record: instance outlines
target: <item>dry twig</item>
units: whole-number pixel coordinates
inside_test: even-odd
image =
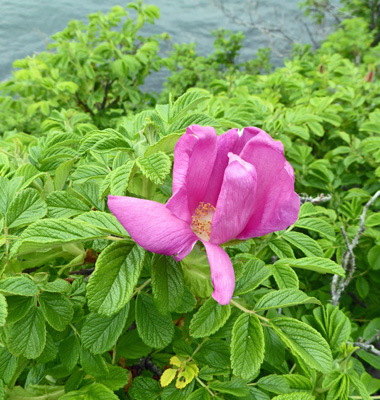
[[[317,204],[325,202],[330,201],[332,197],[330,194],[324,195],[326,194],[321,193],[321,194],[314,198],[311,196],[306,195],[308,194],[302,194],[298,197],[300,197],[301,204],[303,204],[309,202],[313,204]]]
[[[380,195],[380,191],[379,189],[366,204],[363,209],[362,213],[359,218],[360,222],[359,228],[355,236],[350,243],[345,230],[342,226],[341,228],[342,234],[344,238],[346,245],[347,249],[343,255],[342,260],[342,268],[347,272],[347,277],[339,277],[338,275],[334,275],[332,282],[331,288],[332,304],[337,305],[343,292],[348,285],[351,281],[353,277],[356,267],[356,261],[355,256],[353,250],[358,244],[361,236],[365,230],[364,226],[366,214],[368,210],[374,202]]]
[[[363,342],[361,338],[356,342],[352,343],[355,346],[366,351],[375,355],[380,356],[380,350],[377,349],[372,343],[376,341],[380,338],[380,330],[376,332],[376,333],[373,337]]]

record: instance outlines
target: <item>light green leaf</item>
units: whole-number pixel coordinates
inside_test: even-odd
[[[173,153],[174,149],[175,146],[182,134],[174,133],[175,134],[171,134],[164,137],[154,144],[148,147],[145,152],[144,156],[146,157],[152,154],[159,152],[163,152],[169,155]]]
[[[6,299],[4,295],[0,294],[0,326],[4,326],[6,322],[8,313],[8,307]]]
[[[77,198],[70,196],[67,192],[63,191],[57,191],[49,194],[46,200],[48,207],[48,218],[68,218],[90,211],[90,208],[82,201]]]
[[[181,265],[175,261],[173,257],[161,255],[154,255],[152,262],[152,286],[154,298],[157,308],[161,314],[165,315],[169,312],[172,312],[181,304],[184,292],[184,279]]]
[[[288,243],[281,239],[272,239],[268,244],[269,248],[280,258],[294,258],[294,254],[292,249]]]
[[[96,383],[90,386],[89,386],[84,400],[119,400],[119,397],[111,390],[102,384],[100,383]]]
[[[4,383],[8,385],[13,377],[17,369],[19,358],[11,354],[6,347],[2,347],[1,349],[0,347],[0,376]]]
[[[345,276],[345,273],[342,267],[333,261],[332,260],[320,257],[305,257],[307,258],[291,259],[285,259],[279,260],[274,264],[275,266],[280,265],[285,265],[293,267],[298,268],[315,271],[324,274],[328,273],[332,274],[336,274],[341,276]]]
[[[94,273],[90,277],[87,287],[87,292],[88,304],[91,311],[104,315],[109,316],[118,312],[127,304],[137,283],[142,267],[145,255],[145,251],[140,247],[133,243],[125,241],[117,241],[108,246],[100,255],[97,260]]]
[[[129,238],[130,236],[114,215],[112,214],[100,211],[89,211],[91,212],[84,213],[75,218],[75,221],[82,221],[97,228],[98,229],[103,230],[105,234],[110,235],[114,235]]]
[[[328,223],[324,220],[319,218],[303,218],[299,220],[295,223],[295,227],[302,228],[310,230],[317,232],[328,239],[332,241],[336,240],[335,239],[335,233],[333,227]]]
[[[75,163],[75,159],[74,159],[63,162],[55,171],[54,180],[55,190],[59,191],[63,189],[70,172]]]
[[[245,380],[249,380],[253,378],[259,370],[260,366],[264,359],[264,352],[265,346],[263,329],[258,319],[255,315],[251,315],[244,313],[237,319],[232,330],[231,347],[231,363],[234,375],[238,376]]]
[[[121,311],[110,317],[105,316],[94,313],[90,313],[87,317],[83,325],[81,332],[82,343],[84,347],[90,350],[94,354],[101,354],[112,349],[122,332],[129,310],[129,304],[127,304]]]
[[[30,297],[7,295],[6,299],[8,304],[8,310],[7,323],[10,324],[16,322],[25,316],[34,304],[34,298],[30,296]]]
[[[314,400],[315,398],[316,397],[307,392],[299,392],[295,393],[284,394],[277,396],[273,397],[273,399],[271,400]]]
[[[153,297],[145,293],[141,292],[137,297],[136,306],[136,322],[138,333],[146,345],[156,348],[162,348],[168,345],[172,340],[174,333],[174,325],[170,316],[171,315],[162,316],[158,311],[154,303]]]
[[[103,376],[99,378],[97,378],[97,382],[102,384],[114,391],[119,389],[123,387],[128,384],[128,379],[127,370],[121,367],[115,365],[112,365],[108,366],[108,374]]]
[[[108,374],[108,367],[103,357],[99,355],[93,355],[90,351],[85,349],[81,346],[80,353],[80,362],[85,372],[95,377],[102,377]]]
[[[114,196],[121,196],[125,195],[128,188],[129,182],[132,176],[134,171],[135,161],[129,160],[128,162],[120,166],[110,173],[110,194]]]
[[[323,257],[323,252],[320,246],[315,240],[308,236],[302,233],[298,232],[287,232],[282,235],[284,239],[294,246],[302,251],[306,256],[313,257],[315,256],[319,257]]]
[[[268,293],[259,299],[255,306],[255,311],[287,307],[296,305],[301,304],[321,304],[319,300],[313,297],[309,297],[303,292],[299,290],[295,289],[281,289],[283,290],[273,291]]]
[[[70,302],[63,294],[57,293],[44,292],[39,295],[38,299],[42,311],[47,321],[52,327],[58,331],[63,331],[73,318],[74,312],[73,308]]]
[[[256,259],[252,259],[247,261],[245,265],[244,273],[241,278],[237,281],[234,292],[234,296],[244,294],[249,292],[253,290],[269,277],[272,273],[269,267],[265,266],[264,262],[260,260]]]
[[[281,289],[285,289],[289,288],[294,289],[299,289],[299,280],[297,275],[293,269],[289,265],[279,263],[275,263],[271,268],[274,278],[280,290]]]
[[[45,346],[46,340],[46,330],[45,321],[42,313],[39,308],[33,308],[20,320],[13,325],[9,334],[8,343],[9,351],[16,356],[21,355],[27,358],[32,359],[37,358],[42,352]]]
[[[269,322],[282,341],[290,348],[293,353],[304,361],[311,367],[317,370],[328,374],[332,368],[332,356],[330,348],[327,343],[318,332],[306,324],[294,319],[286,317],[278,317],[270,320]]]
[[[213,334],[219,330],[226,322],[231,314],[231,309],[230,305],[222,305],[216,302],[211,296],[199,309],[195,314],[192,319],[190,323],[190,335],[195,338],[202,338]]]
[[[200,103],[204,101],[210,97],[209,93],[205,91],[193,90],[189,90],[184,94],[177,99],[173,105],[172,112],[172,116],[169,123],[172,123],[180,118],[184,115],[190,110],[194,108]]]
[[[24,296],[35,296],[39,294],[39,290],[36,284],[26,275],[22,275],[20,276],[8,277],[0,281],[0,292],[4,292],[6,294],[10,294]]]
[[[239,379],[232,379],[234,380],[222,382],[217,380],[215,380],[208,384],[208,385],[211,390],[215,390],[221,393],[225,393],[233,395],[237,397],[244,397],[249,395],[249,388],[246,383]]]
[[[168,155],[162,152],[158,152],[147,156],[149,157],[137,158],[136,162],[142,173],[149,179],[156,184],[163,184],[166,178],[169,174],[171,169],[171,161]]]
[[[10,204],[5,217],[5,225],[9,228],[14,228],[24,226],[44,217],[47,211],[47,207],[44,201],[42,200],[38,191],[33,189],[28,188],[18,193],[14,198]]]
[[[36,251],[36,250],[53,248],[62,246],[63,244],[79,242],[101,238],[106,236],[103,231],[83,222],[76,221],[62,218],[63,219],[46,219],[35,222],[26,228],[18,240],[11,249],[10,256],[19,255]]]

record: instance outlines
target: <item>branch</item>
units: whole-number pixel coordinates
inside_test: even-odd
[[[360,348],[370,353],[380,356],[380,350],[377,349],[372,343],[376,341],[380,338],[380,330],[378,330],[371,338],[363,342],[361,337],[359,338],[357,342],[355,342],[351,343],[355,346]]]
[[[379,189],[365,205],[359,219],[360,223],[359,228],[355,236],[350,243],[345,230],[342,226],[341,230],[347,249],[343,255],[341,264],[343,269],[348,273],[346,278],[335,275],[333,276],[331,288],[332,304],[337,305],[344,290],[348,286],[352,279],[356,268],[356,261],[353,249],[358,245],[361,236],[365,230],[365,226],[364,228],[366,214],[368,210],[380,195],[380,191]]]
[[[332,197],[330,194],[324,195],[322,192],[321,194],[314,198],[311,196],[306,195],[308,194],[302,194],[298,197],[300,197],[301,204],[303,204],[307,202],[309,202],[313,204],[317,204],[329,201],[333,198]]]
[[[85,111],[89,113],[93,116],[94,116],[94,112],[81,100],[78,93],[76,93],[76,97],[79,104],[83,107]]]

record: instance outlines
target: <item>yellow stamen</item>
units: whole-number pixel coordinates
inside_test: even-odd
[[[200,202],[198,207],[196,209],[192,218],[191,228],[198,237],[203,240],[208,241],[210,240],[211,231],[212,223],[212,219],[215,212],[215,207],[208,203]]]

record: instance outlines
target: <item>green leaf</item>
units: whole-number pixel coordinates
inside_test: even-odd
[[[146,157],[152,154],[159,152],[163,152],[170,155],[174,152],[174,148],[179,139],[182,135],[183,134],[173,133],[175,134],[171,134],[164,137],[154,144],[148,147],[145,152],[144,156]]]
[[[0,347],[0,376],[4,383],[8,385],[16,372],[18,366],[19,358],[11,354],[6,347],[2,347],[1,349]]]
[[[269,322],[282,341],[291,349],[293,353],[304,361],[311,367],[321,372],[328,373],[332,370],[332,356],[330,348],[327,343],[318,332],[306,324],[294,319],[286,317],[278,317],[270,320]]]
[[[128,331],[118,340],[117,345],[117,351],[119,355],[127,359],[138,359],[146,356],[152,352],[152,347],[146,345],[141,339],[136,329]]]
[[[90,208],[83,202],[77,198],[70,196],[67,192],[63,191],[58,191],[50,193],[46,200],[48,207],[48,218],[68,218],[90,211]]]
[[[36,360],[39,363],[47,363],[51,361],[56,360],[55,359],[57,355],[57,347],[51,335],[47,332],[46,341],[46,343],[43,351],[41,354]]]
[[[161,314],[165,315],[169,312],[173,312],[181,304],[184,293],[184,279],[181,265],[175,261],[173,257],[161,255],[154,255],[152,261],[152,286],[154,298],[157,308]]]
[[[257,384],[260,389],[268,390],[267,391],[278,394],[282,394],[291,392],[289,383],[288,382],[282,375],[278,375],[272,374],[273,375],[268,375],[261,378],[258,380]]]
[[[318,272],[324,274],[328,273],[332,274],[336,274],[341,276],[345,276],[345,272],[342,267],[333,261],[332,260],[320,257],[305,257],[307,258],[291,259],[285,259],[279,260],[274,264],[275,266],[280,265],[285,265],[290,266],[295,268],[299,268],[313,271]]]
[[[188,398],[188,400],[211,400],[210,394],[209,393],[206,388],[201,387],[193,392]]]
[[[97,382],[102,384],[114,391],[119,389],[127,385],[128,381],[128,377],[127,370],[118,366],[113,365],[109,365],[111,366],[108,366],[108,374],[101,377],[97,379]]]
[[[161,392],[161,388],[158,382],[152,378],[140,376],[132,380],[132,384],[128,392],[132,399],[137,400],[157,400]]]
[[[45,346],[46,340],[46,330],[45,321],[42,313],[39,308],[33,308],[20,320],[13,325],[9,334],[8,343],[9,351],[16,356],[21,355],[29,359],[37,358],[42,352]]]
[[[174,325],[170,316],[170,315],[163,316],[158,311],[154,303],[153,297],[145,293],[141,292],[137,297],[136,306],[136,323],[138,332],[145,344],[154,348],[162,348],[167,346],[172,341],[174,333]]]
[[[204,126],[209,126],[218,127],[219,125],[218,121],[206,114],[200,113],[192,113],[185,116],[181,118],[176,120],[170,127],[167,133],[173,133],[183,131],[189,126],[194,124]]]
[[[91,212],[84,213],[75,218],[75,221],[82,221],[97,228],[98,229],[103,230],[105,234],[110,235],[114,235],[129,238],[130,236],[114,215],[112,214],[100,211],[89,211]]]
[[[272,274],[271,270],[266,266],[263,261],[256,259],[251,259],[245,264],[244,273],[241,278],[237,281],[234,292],[234,296],[244,294],[250,292],[256,288]]]
[[[8,311],[8,307],[6,299],[4,295],[0,294],[0,326],[4,326],[7,320]]]
[[[307,392],[297,392],[299,393],[294,393],[284,394],[277,396],[273,397],[272,400],[314,400],[315,398],[316,397]]]
[[[371,215],[367,218],[366,218],[365,222],[365,226],[367,227],[371,227],[380,225],[380,213],[378,212],[376,213]]]
[[[366,387],[361,381],[361,380],[354,375],[349,375],[349,378],[355,388],[356,388],[360,395],[363,400],[371,400],[371,398],[368,392]]]
[[[268,244],[269,248],[280,258],[294,258],[294,254],[292,249],[288,243],[281,239],[272,239]]]
[[[87,293],[88,305],[91,311],[104,315],[109,316],[118,312],[127,304],[137,283],[142,267],[145,255],[145,251],[140,247],[133,243],[125,241],[117,241],[108,246],[100,255],[97,260],[94,273],[90,277],[87,287]]]
[[[281,290],[269,292],[259,299],[255,306],[255,311],[287,307],[296,305],[301,304],[321,304],[319,300],[313,297],[309,297],[303,292],[299,290],[295,289],[281,289]]]
[[[181,302],[174,312],[178,313],[182,313],[180,314],[186,313],[192,311],[195,307],[197,303],[196,299],[189,289],[185,285],[184,289],[184,293],[181,299]]]
[[[209,93],[205,91],[193,90],[189,90],[184,94],[177,99],[173,105],[172,112],[172,117],[169,122],[172,123],[180,118],[184,115],[190,110],[194,108],[200,103],[204,101],[210,97]]]
[[[231,363],[234,374],[245,380],[249,380],[253,378],[259,370],[260,366],[264,359],[264,351],[265,347],[263,330],[259,320],[255,315],[244,313],[237,319],[232,330],[231,347]]]
[[[285,360],[285,346],[283,343],[271,328],[267,327],[264,327],[265,351],[264,360],[270,364],[277,367],[281,365]]]
[[[279,289],[288,289],[286,288],[295,289],[299,289],[299,280],[297,275],[293,269],[289,265],[279,263],[275,263],[271,268],[273,275],[277,285],[278,285]]]
[[[80,353],[80,343],[78,337],[75,335],[71,335],[62,340],[59,344],[59,357],[62,364],[66,367],[68,371],[72,371],[77,364],[79,359]]]
[[[55,190],[59,191],[63,189],[70,172],[75,163],[75,159],[74,159],[63,162],[56,170],[54,176],[54,180]]]
[[[99,355],[94,355],[89,351],[81,347],[80,352],[80,363],[85,371],[87,373],[95,377],[102,377],[108,374],[108,367],[104,359]]]
[[[10,324],[16,322],[25,316],[34,304],[34,297],[14,296],[9,296],[9,294],[6,298],[8,305],[8,310],[7,323]]]
[[[323,257],[323,252],[320,246],[315,240],[304,234],[299,232],[286,232],[281,236],[288,242],[302,251],[306,256],[313,257],[317,256],[318,257]]]
[[[318,218],[302,218],[304,219],[300,219],[295,223],[295,227],[302,228],[310,230],[317,232],[328,239],[332,241],[336,240],[335,239],[335,233],[333,227],[328,223],[322,219]]]
[[[10,204],[5,217],[5,225],[9,228],[14,228],[24,226],[44,217],[47,211],[47,207],[44,201],[42,200],[38,191],[30,188],[22,191],[17,194],[14,198]]]
[[[358,350],[356,353],[359,357],[365,361],[373,367],[378,370],[380,370],[380,357],[374,354],[367,353],[366,351],[362,350]]]
[[[219,330],[226,322],[231,314],[231,309],[230,305],[222,305],[216,302],[211,296],[199,309],[195,314],[192,319],[190,323],[190,335],[195,338],[202,338],[213,334]]]
[[[132,176],[134,171],[135,161],[130,160],[124,164],[120,166],[110,173],[110,194],[114,196],[121,196],[125,195],[128,188],[129,182]]]
[[[224,369],[228,367],[230,363],[230,347],[228,343],[224,340],[214,339],[205,341],[201,348],[194,356],[195,361],[202,364],[207,365],[212,368]]]
[[[106,236],[103,231],[85,223],[68,219],[62,219],[46,219],[38,221],[30,225],[24,230],[19,239],[13,246],[10,253],[11,257],[36,251],[37,250],[59,247],[65,244],[97,239]]]
[[[156,184],[163,184],[166,178],[169,174],[171,169],[171,161],[168,155],[162,152],[157,152],[146,157],[138,158],[136,162],[142,173],[149,179]]]
[[[209,383],[208,385],[211,390],[215,390],[221,393],[225,393],[233,395],[237,397],[244,397],[249,395],[249,388],[246,383],[239,379],[232,379],[234,380],[222,382],[216,380],[214,381]]]
[[[9,180],[7,178],[0,176],[0,214],[5,216],[9,205],[15,197],[16,193],[19,189],[21,185],[23,178],[19,177]]]
[[[88,390],[85,397],[85,400],[119,400],[119,397],[111,390],[102,384],[100,383],[96,383],[88,387]]]
[[[59,331],[63,331],[73,318],[74,312],[73,308],[70,302],[63,294],[57,293],[44,292],[39,295],[38,299],[42,311],[47,321],[55,330]]]
[[[3,293],[9,294],[25,296],[35,296],[39,294],[39,290],[36,284],[26,275],[22,275],[20,276],[9,277],[0,281],[0,292],[5,292]]]
[[[110,317],[105,316],[94,313],[91,313],[87,316],[81,331],[81,337],[83,346],[88,349],[94,354],[101,354],[112,349],[122,332],[129,310],[129,304],[127,304],[121,311]]]
[[[43,291],[54,293],[57,293],[70,294],[72,288],[69,282],[68,282],[63,279],[56,279],[56,280],[49,282],[44,283],[39,285],[39,288]]]

